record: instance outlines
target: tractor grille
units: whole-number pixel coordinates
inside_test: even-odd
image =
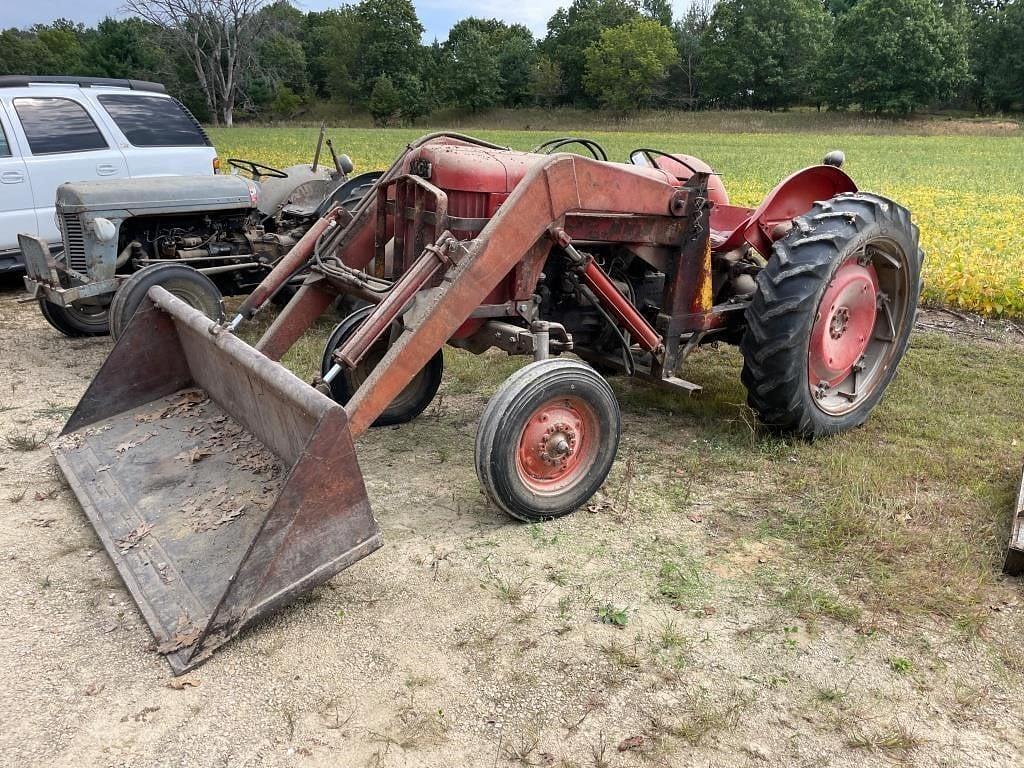
[[[72,269],[83,273],[87,271],[85,241],[83,229],[80,218],[76,215],[70,214],[62,214],[62,231],[67,265]]]
[[[472,192],[457,190],[448,191],[448,212],[449,216],[460,218],[475,219],[487,218],[489,214],[490,195],[485,192]],[[471,238],[477,235],[477,231],[469,231],[453,230],[453,234],[460,239]]]

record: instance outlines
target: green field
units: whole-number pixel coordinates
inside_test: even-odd
[[[911,208],[920,227],[926,252],[924,301],[995,315],[1024,316],[1024,139],[1018,130],[999,135],[872,135],[861,133],[692,133],[601,131],[586,130],[586,135],[599,141],[614,159],[624,159],[632,148],[646,146],[701,156],[720,172],[734,202],[755,205],[781,178],[799,167],[819,161],[826,151],[840,147],[847,153],[847,169],[862,187],[891,197]],[[311,159],[317,133],[314,127],[237,127],[210,131],[221,157],[245,157],[280,166]],[[404,145],[429,129],[391,129],[343,128],[330,130],[337,150],[351,155],[358,171],[387,167]],[[473,130],[475,135],[522,150],[566,132],[494,130]]]

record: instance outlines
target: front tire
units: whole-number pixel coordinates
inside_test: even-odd
[[[222,321],[224,317],[223,299],[219,290],[209,277],[184,264],[162,263],[148,266],[134,273],[121,284],[115,294],[110,307],[110,330],[115,340],[121,336],[152,286],[158,285],[216,322]]]
[[[591,367],[573,360],[550,359],[531,363],[510,376],[489,401],[479,423],[475,451],[477,475],[487,496],[506,513],[523,521],[541,521],[567,515],[585,504],[603,484],[614,462],[621,430],[619,405],[608,383]]]
[[[40,311],[49,324],[67,337],[76,338],[108,335],[110,331],[108,307],[97,304],[82,304],[77,306],[73,304],[65,307],[54,304],[44,299],[38,299]]]
[[[375,421],[372,426],[386,426],[405,423],[419,416],[435,397],[443,377],[443,353],[439,350]],[[329,383],[330,397],[343,406],[347,403],[385,355],[390,345],[389,338],[386,333],[369,349],[355,369],[345,369]],[[333,357],[335,350],[347,340],[375,307],[368,305],[352,313],[336,326],[326,342],[321,361],[321,376],[325,375],[334,365]]]
[[[757,278],[757,289],[746,313],[746,330],[740,346],[745,360],[741,378],[748,391],[748,402],[766,425],[778,431],[814,439],[860,426],[881,398],[906,350],[921,289],[922,253],[918,244],[918,228],[912,223],[909,211],[884,197],[865,193],[848,193],[814,205],[810,212],[794,220],[793,230],[774,244],[774,253]]]

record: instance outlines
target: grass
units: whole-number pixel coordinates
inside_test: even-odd
[[[34,451],[43,446],[51,434],[48,432],[41,435],[33,432],[16,432],[14,433],[9,433],[5,436],[5,440],[9,448],[15,451],[22,452],[29,452]]]
[[[1024,316],[1024,226],[1006,212],[1024,208],[1024,133],[971,121],[900,123],[849,116],[794,112],[777,116],[752,113],[710,113],[616,122],[602,120],[593,128],[575,122],[608,150],[611,159],[624,160],[635,147],[648,146],[701,156],[720,172],[734,202],[754,206],[777,182],[799,167],[819,162],[827,151],[839,147],[848,154],[848,170],[861,187],[887,195],[911,208],[921,229],[926,258],[924,300],[992,313]],[[281,167],[311,159],[317,127],[247,127],[211,129],[220,156],[243,156]],[[427,132],[427,128],[395,129],[346,128],[330,130],[336,145],[353,158],[359,171],[387,167],[406,144]],[[558,122],[534,111],[502,123],[527,130],[475,128],[488,118],[461,123],[483,138],[524,150],[566,132],[552,128]],[[455,118],[439,125],[450,129],[461,127]]]

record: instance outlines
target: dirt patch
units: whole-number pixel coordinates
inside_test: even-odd
[[[728,490],[687,462],[687,451],[716,452],[692,425],[666,437],[658,414],[627,407],[620,463],[594,508],[545,525],[521,525],[502,516],[481,496],[472,463],[475,423],[488,393],[486,384],[452,389],[412,425],[374,430],[359,445],[359,458],[386,546],[298,602],[258,623],[197,671],[175,681],[76,501],[54,469],[47,447],[21,451],[0,440],[0,588],[5,596],[0,612],[0,719],[0,763],[7,765],[511,766],[830,765],[1012,766],[1024,755],[1024,723],[1019,705],[1022,626],[1018,584],[1009,581],[994,595],[986,642],[958,640],[942,621],[893,622],[840,611],[831,592],[786,543],[772,539],[746,540],[763,512],[747,488],[771,485],[772,477],[736,471]],[[109,340],[67,340],[48,327],[35,308],[0,293],[0,354],[6,373],[0,388],[0,435],[55,435],[110,348]],[[651,439],[679,451],[679,461],[625,467]],[[776,488],[779,506],[801,503],[798,496]]]

